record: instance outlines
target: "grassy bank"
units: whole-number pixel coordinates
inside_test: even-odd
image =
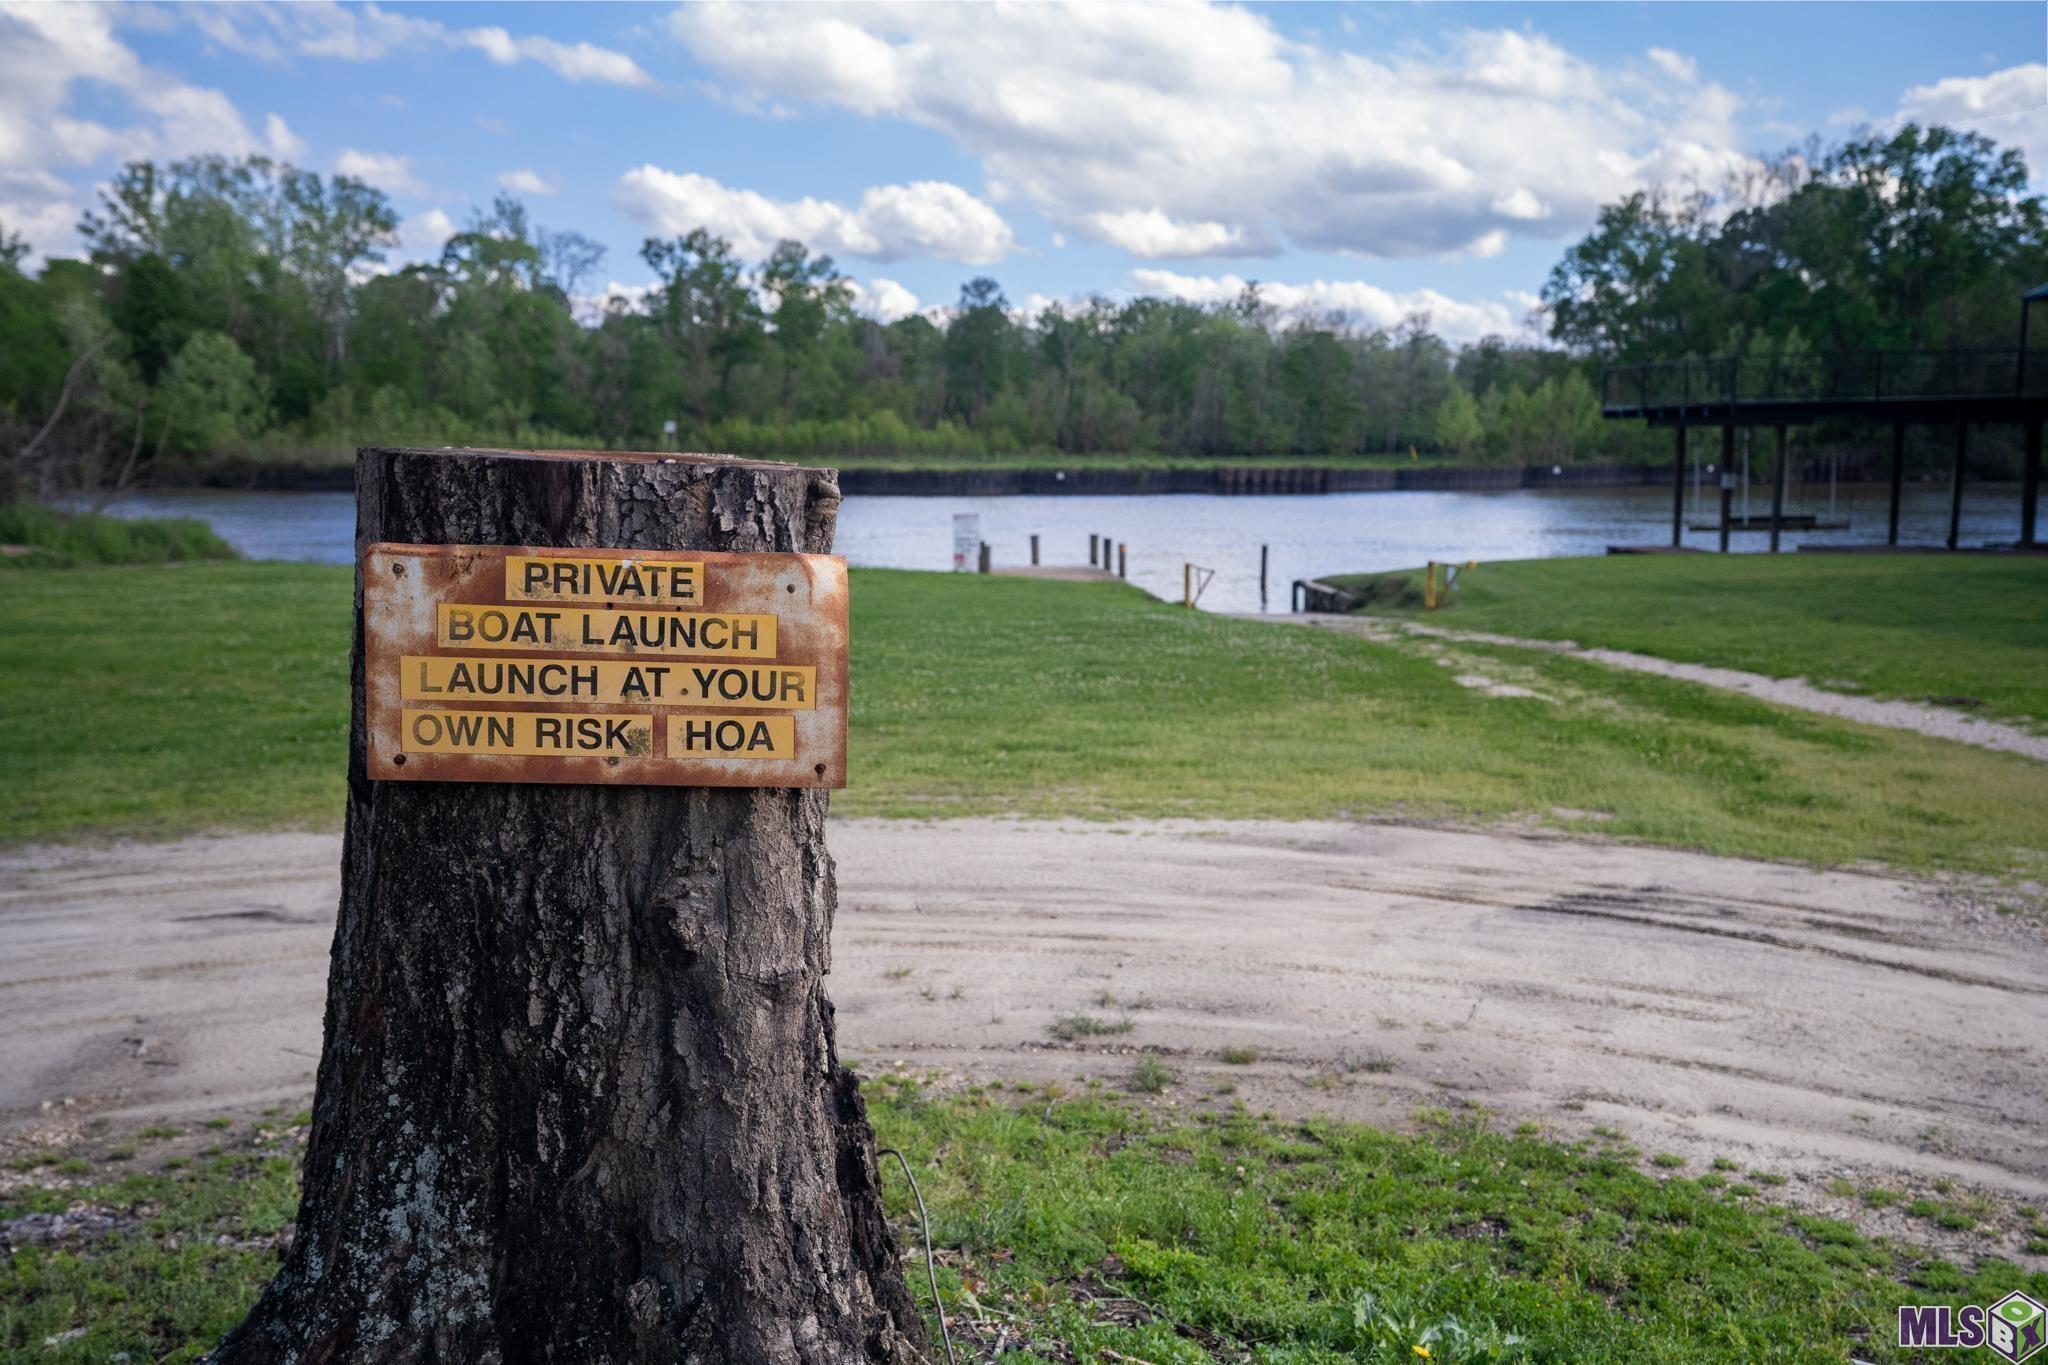
[[[1916,555],[1697,555],[1535,560],[1485,564],[1461,576],[1447,607],[1430,614],[1420,608],[1420,574],[1338,576],[1338,584],[1378,588],[1367,611],[1426,618],[1438,625],[1636,651],[1670,659],[1744,669],[1778,677],[1801,676],[1834,690],[1960,706],[2048,733],[2048,558]]]
[[[117,518],[91,513],[66,513],[35,503],[0,504],[0,546],[9,547],[0,554],[0,568],[28,569],[147,564],[235,558],[235,551],[202,520],[191,518]]]
[[[1999,872],[2038,863],[2048,839],[2037,813],[2048,800],[2048,767],[1891,731],[1870,731],[1667,680],[1519,650],[1470,650],[1453,669],[1426,653],[1328,633],[1192,614],[1121,586],[858,570],[854,576],[852,786],[833,801],[838,813],[926,817],[973,813],[1310,818],[1385,816],[1525,821],[1722,852],[1830,862],[1865,860]],[[4,839],[338,822],[346,714],[349,572],[259,563],[19,575],[0,605],[0,775],[11,795],[0,817]],[[1456,681],[1472,671],[1536,696],[1493,695]]]
[[[1528,1128],[1499,1135],[1475,1112],[1425,1114],[1414,1137],[1335,1122],[1281,1123],[1221,1110],[1170,1122],[1106,1092],[926,1096],[913,1081],[868,1086],[880,1142],[903,1150],[922,1186],[939,1255],[939,1288],[959,1345],[977,1359],[1000,1339],[1047,1359],[1175,1361],[1639,1362],[1896,1361],[1896,1304],[1989,1302],[2016,1287],[2044,1297],[2048,1276],[1987,1255],[1964,1264],[1770,1202],[1771,1173],[1678,1168],[1607,1138],[1563,1146]],[[0,1199],[0,1221],[73,1209],[100,1225],[63,1243],[23,1246],[0,1265],[0,1352],[57,1364],[115,1359],[196,1360],[238,1319],[277,1265],[276,1240],[292,1218],[302,1127],[276,1116],[100,1136],[75,1151],[36,1153],[15,1163],[35,1171]],[[912,1202],[893,1163],[883,1168],[887,1199],[905,1245],[915,1245]],[[1926,1217],[1967,1228],[1991,1212],[1931,1200]],[[919,1258],[905,1262],[920,1306],[932,1309]],[[1867,1205],[1897,1196],[1870,1189]]]

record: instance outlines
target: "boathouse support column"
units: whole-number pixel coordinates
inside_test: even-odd
[[[1951,502],[1947,547],[1952,551],[1958,548],[1963,494],[1968,425],[1966,421],[1958,421],[1956,427],[1956,439],[1954,463],[1952,477]]]
[[[2027,421],[2025,428],[2025,449],[2022,480],[2020,544],[2026,548],[2037,545],[2038,507],[2042,460],[2043,426],[2041,421]]]
[[[1782,523],[1788,476],[1788,441],[1787,428],[1781,424],[1775,430],[1775,468],[1771,510],[1770,551],[1774,555],[1780,552]]]
[[[1684,486],[1687,469],[1687,428],[1682,424],[1674,427],[1675,439],[1671,544],[1674,549],[1682,547]]]
[[[1723,426],[1722,452],[1719,470],[1720,500],[1719,535],[1719,552],[1725,554],[1729,551],[1735,432],[1733,425]]]
[[[1894,546],[1898,545],[1902,494],[1903,463],[1906,434],[1905,424],[1894,424],[1890,472],[1888,538],[1888,544]]]

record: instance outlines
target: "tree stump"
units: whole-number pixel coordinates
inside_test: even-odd
[[[358,452],[356,625],[343,887],[330,969],[325,1035],[295,1239],[278,1276],[213,1358],[221,1362],[920,1362],[926,1337],[881,1208],[872,1131],[854,1077],[837,1064],[832,1009],[823,989],[836,894],[823,791],[367,781],[361,551],[373,541],[679,550],[829,552],[840,498],[832,472],[707,456],[367,449]]]

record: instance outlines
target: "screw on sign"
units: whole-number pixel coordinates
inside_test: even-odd
[[[746,1362],[921,1361],[927,1344],[880,1201],[874,1142],[855,1079],[837,1061],[832,1009],[822,988],[836,891],[824,838],[827,789],[845,783],[846,574],[830,548],[839,495],[830,472],[721,457],[369,448],[358,453],[358,611],[342,896],[297,1232],[283,1267],[216,1360]]]

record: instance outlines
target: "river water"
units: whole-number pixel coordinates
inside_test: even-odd
[[[1291,581],[1335,573],[1398,569],[1429,561],[1498,560],[1600,554],[1611,544],[1663,544],[1669,537],[1669,493],[1652,487],[1568,491],[1400,492],[1288,496],[1175,495],[959,497],[848,496],[842,506],[836,550],[856,566],[941,570],[950,567],[954,514],[975,513],[996,567],[1029,563],[1029,535],[1039,534],[1044,564],[1085,565],[1091,532],[1129,545],[1129,578],[1159,596],[1179,600],[1185,562],[1215,570],[1200,605],[1226,611],[1287,610]],[[351,563],[354,507],[352,493],[203,491],[132,494],[108,510],[117,515],[199,516],[250,558]],[[1884,485],[1845,485],[1835,494],[1835,511],[1852,522],[1846,531],[1786,532],[1786,543],[1882,543],[1887,526]],[[2018,534],[2018,486],[1991,483],[1965,486],[1962,544],[2011,543]],[[1946,485],[1912,485],[1905,490],[1901,540],[1936,545],[1946,537],[1949,497]],[[1828,514],[1829,490],[1825,485],[1793,488],[1787,511]],[[1688,521],[1713,519],[1717,494],[1709,487],[1695,510],[1688,491]],[[1745,553],[1766,549],[1767,535],[1737,533],[1731,543]],[[1749,509],[1760,519],[1768,514],[1768,489],[1752,489]],[[1260,546],[1269,547],[1267,600],[1260,602]],[[1712,531],[1687,533],[1687,544],[1712,549],[1717,537]]]

